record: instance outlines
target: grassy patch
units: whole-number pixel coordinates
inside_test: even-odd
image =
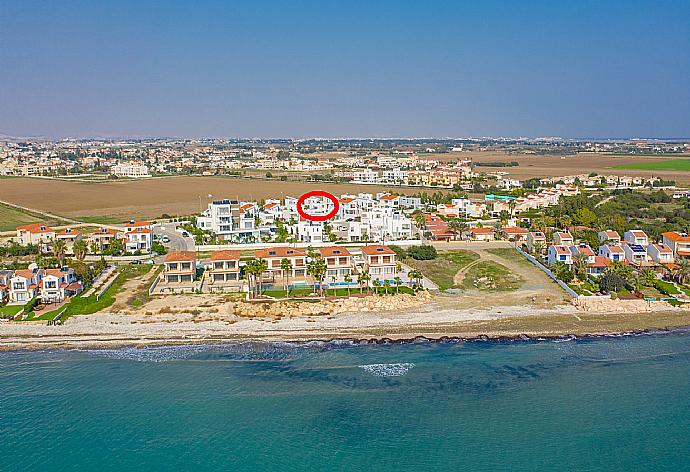
[[[650,162],[633,164],[629,164],[613,166],[613,168],[626,169],[649,170],[655,170],[686,171],[690,171],[690,159],[670,159],[666,160],[660,160],[657,162]]]
[[[454,277],[458,271],[479,258],[478,254],[474,252],[465,250],[456,250],[454,251],[445,251],[439,252],[438,256],[435,260],[419,261],[408,258],[405,262],[414,268],[422,271],[423,274],[439,286],[439,290],[444,290],[454,287]]]
[[[22,305],[15,305],[11,306],[6,306],[0,307],[0,317],[12,317],[18,313],[23,307]]]
[[[481,261],[469,268],[463,281],[462,287],[468,289],[478,289],[484,291],[509,291],[516,290],[522,286],[524,279],[520,276],[515,274],[503,265],[490,261]]]
[[[112,225],[117,224],[121,224],[124,222],[122,218],[110,216],[79,216],[72,219],[86,223]]]
[[[44,223],[48,225],[57,225],[65,222],[52,219],[48,219],[41,215],[11,207],[6,205],[0,204],[0,231],[10,231],[15,230],[17,226],[34,223]]]
[[[680,291],[671,283],[666,281],[660,280],[655,280],[655,288],[660,292],[667,295],[671,295],[680,294]]]
[[[494,248],[486,249],[486,251],[490,253],[498,256],[509,261],[524,265],[524,266],[533,268],[534,266],[527,258],[518,252],[513,248],[506,248]]]

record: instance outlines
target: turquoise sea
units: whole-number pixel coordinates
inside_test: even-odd
[[[278,344],[247,344],[82,351],[64,350],[0,352],[0,471],[163,471],[278,470],[282,471],[351,470],[590,471],[690,470],[690,332],[663,334],[561,341],[467,342],[434,342],[382,345],[355,345],[346,343]]]

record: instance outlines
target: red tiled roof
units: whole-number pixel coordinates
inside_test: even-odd
[[[82,232],[78,230],[72,229],[67,229],[55,235],[59,237],[62,236],[77,236],[82,234]]]
[[[142,227],[133,227],[132,231],[128,231],[126,234],[148,234],[152,233],[152,230],[148,228]]]
[[[666,239],[676,242],[690,242],[690,236],[681,234],[681,233],[676,232],[672,231],[674,232],[666,232],[662,233],[662,236],[666,237]]]
[[[527,234],[529,231],[527,229],[520,227],[507,227],[502,230],[507,234]]]
[[[490,228],[486,228],[482,227],[480,228],[473,228],[469,231],[473,234],[487,234],[494,233],[494,230]]]
[[[150,222],[146,221],[136,221],[132,223],[131,222],[126,224],[125,226],[128,227],[141,227],[150,226],[151,224]]]
[[[284,247],[273,247],[269,248],[256,250],[255,255],[257,259],[277,258],[302,257],[306,256],[306,252],[303,250],[298,248]]]
[[[238,260],[239,260],[241,256],[241,252],[238,250],[220,250],[222,251],[217,251],[212,254],[210,260],[213,261]]]
[[[377,245],[367,246],[361,247],[362,253],[369,255],[395,255],[395,252],[387,246]]]
[[[351,256],[351,254],[346,248],[342,247],[334,246],[319,248],[320,253],[323,257],[344,256]]]
[[[196,252],[192,251],[175,251],[167,254],[163,262],[191,262],[196,260]]]
[[[597,267],[599,268],[604,267],[609,267],[611,263],[611,261],[607,258],[603,256],[595,256],[595,262],[591,263],[588,264],[589,267]]]
[[[41,223],[36,223],[30,224],[20,226],[15,229],[31,233],[39,233],[54,232],[54,230],[46,225]]]

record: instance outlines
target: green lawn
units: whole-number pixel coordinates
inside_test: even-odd
[[[454,251],[443,251],[438,253],[438,257],[434,260],[420,261],[408,258],[405,262],[412,267],[422,271],[423,274],[439,286],[439,290],[444,290],[454,287],[454,277],[458,271],[479,258],[478,254],[474,252],[465,250],[456,250]]]
[[[17,314],[23,307],[23,305],[14,305],[12,306],[6,306],[0,307],[0,317],[4,317],[13,316]]]
[[[41,215],[23,211],[6,205],[0,204],[0,231],[12,231],[16,229],[16,227],[21,225],[41,222],[50,225],[56,225],[62,223],[59,221],[47,219]]]
[[[682,171],[690,171],[690,159],[659,159],[659,162],[651,162],[613,166],[613,168],[626,169],[651,170],[659,170]]]
[[[515,274],[506,267],[492,261],[481,261],[469,268],[463,281],[462,287],[468,289],[478,289],[484,291],[509,291],[516,290],[522,286],[524,279],[520,276]]]
[[[670,295],[680,294],[680,292],[672,283],[660,280],[655,280],[655,288],[659,291],[665,294]]]

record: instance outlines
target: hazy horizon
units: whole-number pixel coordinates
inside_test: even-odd
[[[184,3],[76,1],[63,4],[7,0],[0,11],[0,60],[6,66],[0,78],[0,135],[33,138],[118,139],[188,138],[267,139],[439,139],[560,137],[566,139],[687,139],[690,135],[690,1],[662,1],[557,3],[541,1],[519,4],[505,1],[469,2],[414,1],[348,2],[221,2]]]

